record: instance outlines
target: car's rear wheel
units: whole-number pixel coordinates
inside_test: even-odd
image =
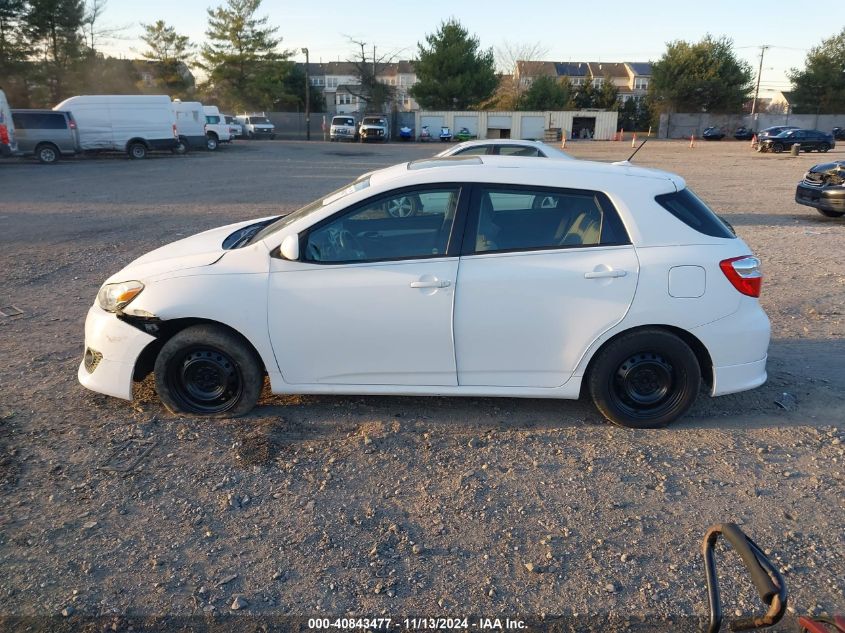
[[[822,143],[818,146],[818,151],[827,153],[830,149],[830,145],[827,143]]]
[[[145,159],[147,155],[147,148],[142,142],[136,142],[131,144],[128,148],[128,153],[131,158],[137,160]]]
[[[263,383],[263,371],[254,351],[237,335],[219,326],[203,324],[187,328],[178,333],[165,343],[157,356],[154,369],[156,390],[162,402],[171,412],[212,417],[236,417],[246,414],[256,405]]]
[[[781,143],[776,143],[772,145],[772,148],[773,152],[777,153],[781,153],[783,151],[784,147]]]
[[[176,145],[172,151],[174,154],[181,155],[185,155],[189,150],[189,146],[186,137],[180,136],[177,141]]]
[[[827,217],[837,218],[845,216],[845,212],[832,211],[832,210],[819,209],[815,209],[821,214]]]
[[[52,164],[57,163],[60,157],[60,153],[57,147],[49,142],[36,146],[35,155],[41,164]]]
[[[219,145],[219,141],[216,135],[207,135],[206,140],[206,146],[209,151],[214,151],[218,149]]]
[[[701,379],[701,371],[695,354],[683,340],[668,331],[657,329],[645,329],[621,335],[601,350],[591,366],[587,385],[596,407],[613,424],[631,428],[662,428],[675,421],[687,412],[698,395]]]

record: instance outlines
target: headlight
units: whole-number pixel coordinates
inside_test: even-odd
[[[98,292],[97,299],[99,306],[104,310],[110,312],[115,312],[122,309],[127,305],[144,289],[144,285],[138,281],[129,281],[121,283],[109,284],[104,285]]]

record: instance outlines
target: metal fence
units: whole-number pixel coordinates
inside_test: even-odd
[[[287,140],[305,140],[307,136],[306,118],[304,113],[288,112],[267,112],[266,115],[275,126],[276,130],[276,138]],[[311,113],[310,118],[310,135],[312,140],[328,140],[329,128],[333,114],[329,113]],[[390,115],[391,121],[391,134],[394,139],[398,138],[398,130],[403,126],[414,127],[415,112],[395,112]],[[362,114],[354,114],[356,120],[360,121]]]

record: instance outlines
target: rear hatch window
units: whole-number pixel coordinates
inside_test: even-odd
[[[677,192],[659,195],[655,197],[656,202],[674,216],[695,230],[705,235],[720,238],[734,238],[735,236],[726,223],[719,218],[714,212],[689,189],[687,188]]]

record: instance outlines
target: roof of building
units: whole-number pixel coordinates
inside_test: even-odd
[[[582,77],[588,75],[588,64],[583,62],[559,62],[554,64],[557,76],[576,77]]]
[[[590,73],[593,77],[628,77],[628,72],[624,63],[592,62],[588,62]]]
[[[631,70],[635,76],[651,76],[652,72],[652,68],[651,63],[645,62],[626,62],[627,65]]]
[[[543,76],[557,76],[556,65],[554,62],[540,61],[524,61],[520,60],[516,62],[517,69],[516,71],[519,76],[528,76],[532,77]]]

